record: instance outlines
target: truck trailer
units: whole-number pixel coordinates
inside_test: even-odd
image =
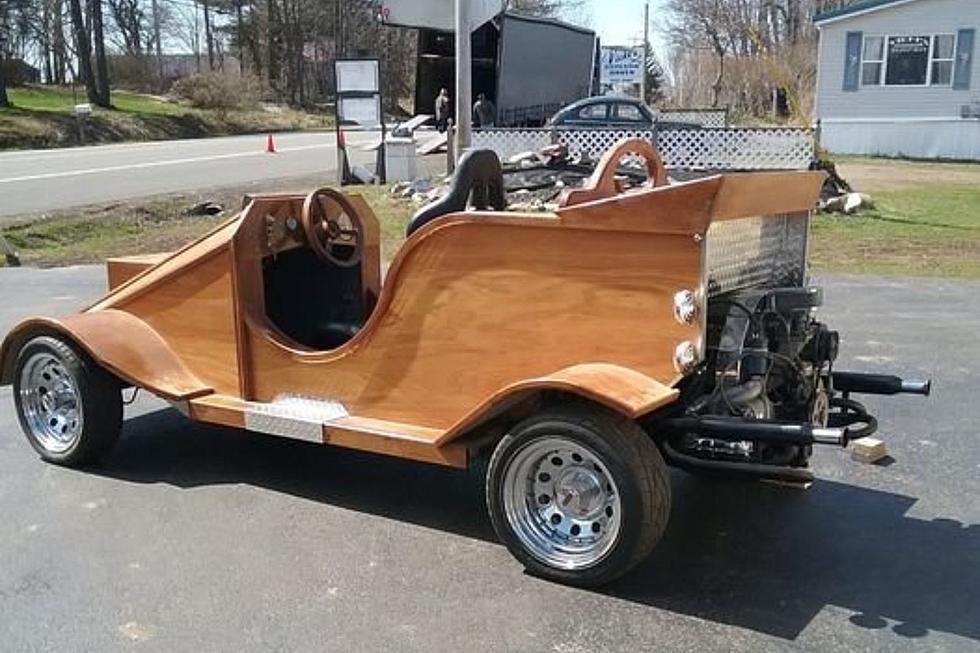
[[[497,126],[540,126],[564,105],[595,93],[597,89],[598,39],[593,31],[552,19],[523,16],[507,11],[485,23],[472,33],[473,81],[473,99],[483,93],[497,108]],[[452,96],[455,85],[455,33],[437,28],[419,28],[415,101],[415,114],[432,114],[435,99],[441,88],[446,88]]]

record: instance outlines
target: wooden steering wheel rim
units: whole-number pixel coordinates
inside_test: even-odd
[[[616,176],[620,159],[626,154],[637,154],[643,157],[646,165],[650,186],[655,188],[668,185],[666,168],[658,151],[649,141],[639,138],[627,138],[620,141],[603,155],[591,176],[580,189],[573,189],[566,192],[559,203],[562,208],[586,202],[616,196],[619,191],[616,184]]]
[[[344,194],[331,188],[326,187],[315,190],[308,194],[304,201],[301,213],[301,221],[308,243],[318,257],[339,267],[347,268],[356,266],[360,263],[364,246],[364,223],[354,207]],[[350,220],[357,234],[354,243],[354,250],[349,258],[343,259],[337,258],[332,254],[330,245],[323,241],[317,231],[318,222],[314,216],[314,205],[319,202],[322,197],[326,197],[337,203]],[[325,222],[328,218],[324,215],[321,219]]]

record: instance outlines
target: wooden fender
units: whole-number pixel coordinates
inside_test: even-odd
[[[76,344],[97,362],[124,381],[144,388],[170,401],[192,399],[212,392],[212,388],[204,384],[182,363],[158,334],[142,320],[126,312],[111,309],[72,315],[61,320],[46,318],[34,318],[21,323],[12,330],[0,348],[0,384],[9,384],[13,382],[17,354],[26,342],[37,336],[50,335],[64,338]]]
[[[508,406],[525,398],[532,393],[544,390],[559,390],[599,403],[631,419],[635,419],[673,402],[680,395],[678,390],[665,385],[646,375],[622,366],[604,363],[585,363],[571,366],[545,376],[526,380],[505,387],[495,393],[451,428],[437,440],[436,445],[440,446],[452,441],[489,416],[497,414],[500,408]]]

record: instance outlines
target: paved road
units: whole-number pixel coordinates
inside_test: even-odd
[[[332,131],[276,134],[277,154],[266,154],[266,135],[120,144],[51,150],[0,152],[0,216],[54,210],[99,202],[112,201],[156,194],[230,186],[256,181],[306,176],[336,170],[335,138]],[[378,136],[367,132],[350,132],[347,137],[352,161],[361,164],[373,163],[375,154],[362,151],[360,147],[377,141]]]
[[[0,389],[0,645],[4,651],[560,651],[855,651],[980,651],[980,465],[976,371],[980,366],[980,283],[835,277],[828,280],[825,316],[845,334],[843,363],[853,368],[935,376],[934,397],[875,400],[894,461],[888,466],[861,466],[837,450],[821,449],[814,458],[820,481],[806,492],[762,484],[724,484],[673,473],[674,507],[667,535],[652,557],[625,580],[601,592],[572,589],[528,577],[495,540],[484,510],[480,480],[464,473],[223,429],[196,427],[156,400],[143,398],[129,411],[122,442],[101,467],[80,472],[42,464],[23,441],[13,413],[9,388]],[[95,296],[104,282],[98,267],[54,270],[0,270],[0,334],[18,317],[42,310],[64,312]]]

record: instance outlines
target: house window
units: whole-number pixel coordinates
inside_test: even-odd
[[[861,82],[863,86],[948,86],[952,83],[955,55],[956,36],[951,34],[926,36],[866,36],[863,41],[861,72]]]
[[[929,58],[930,38],[925,36],[893,36],[888,38],[888,50],[885,80],[885,85],[925,85],[927,81]]]
[[[878,36],[865,37],[863,46],[862,77],[862,84],[867,86],[880,84],[884,65],[884,37]]]
[[[933,37],[933,46],[930,85],[943,85],[947,86],[951,84],[953,75],[955,52],[955,45],[956,37],[952,34],[948,35],[937,35]]]

